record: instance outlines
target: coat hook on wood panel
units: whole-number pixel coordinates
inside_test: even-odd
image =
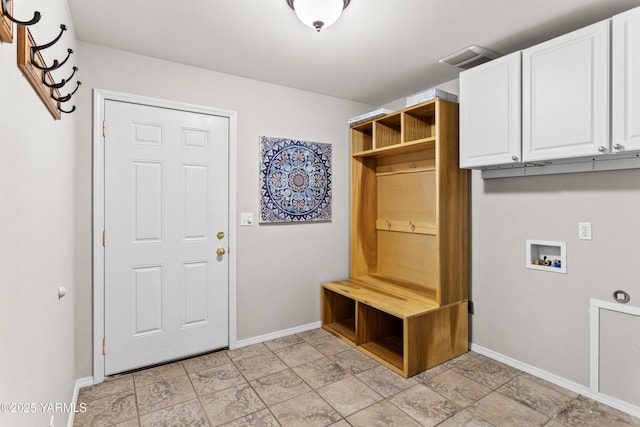
[[[33,16],[30,20],[24,21],[19,20],[13,17],[13,0],[1,0],[0,21],[0,41],[7,43],[13,43],[13,23],[26,26],[34,25],[40,21],[41,15],[39,11],[35,11]]]
[[[57,103],[51,96],[61,97],[57,88],[51,88],[55,83],[50,73],[42,70],[47,67],[40,51],[36,51],[32,57],[32,47],[37,46],[28,28],[23,26],[17,26],[17,58],[18,66],[38,95],[52,116],[57,120],[61,119],[61,114],[58,108]],[[43,82],[47,82],[46,86]],[[34,66],[35,63],[38,67]]]

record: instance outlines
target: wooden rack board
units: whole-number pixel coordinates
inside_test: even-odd
[[[353,279],[322,284],[322,317],[323,327],[349,344],[359,349],[371,357],[381,362],[399,374],[408,377],[441,363],[467,351],[468,346],[467,317],[467,301],[442,307],[423,293],[385,283],[385,287],[381,288]]]
[[[3,12],[1,7],[0,9],[0,41],[7,43],[13,43],[13,23]],[[11,15],[13,12],[13,0],[7,0],[7,12]]]
[[[53,94],[57,99],[61,96],[57,89],[51,89],[44,84],[45,81],[50,84],[54,83],[50,73],[41,70],[33,66],[31,59],[31,47],[37,46],[28,28],[18,24],[17,37],[17,64],[44,104],[47,109],[56,120],[61,120],[61,113],[56,102],[52,97]],[[46,63],[39,51],[34,56],[34,60],[39,67],[46,67]]]
[[[411,376],[468,351],[468,173],[458,168],[458,104],[445,100],[435,99],[351,126],[351,274],[349,279],[322,284],[322,324],[324,328],[405,377]]]

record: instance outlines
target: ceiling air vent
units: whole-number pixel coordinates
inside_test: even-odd
[[[500,55],[488,49],[475,45],[471,45],[444,58],[439,60],[440,63],[445,63],[461,69],[468,69],[489,61],[498,57]]]

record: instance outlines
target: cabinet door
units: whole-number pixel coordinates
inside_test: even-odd
[[[470,168],[518,162],[521,157],[521,52],[516,52],[460,73],[460,168]]]
[[[609,139],[609,19],[524,50],[523,55],[523,158],[524,162],[604,154],[608,151]]]
[[[640,150],[640,7],[613,17],[612,85],[612,144],[613,152],[621,152],[631,150]]]

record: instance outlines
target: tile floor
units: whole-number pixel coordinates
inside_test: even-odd
[[[108,379],[103,383],[80,390],[78,403],[86,402],[87,412],[76,414],[74,426],[281,426],[285,427],[326,426],[383,426],[451,426],[640,426],[640,420],[483,356],[471,352],[408,379],[404,379],[321,329],[310,331],[234,350],[221,351]]]

